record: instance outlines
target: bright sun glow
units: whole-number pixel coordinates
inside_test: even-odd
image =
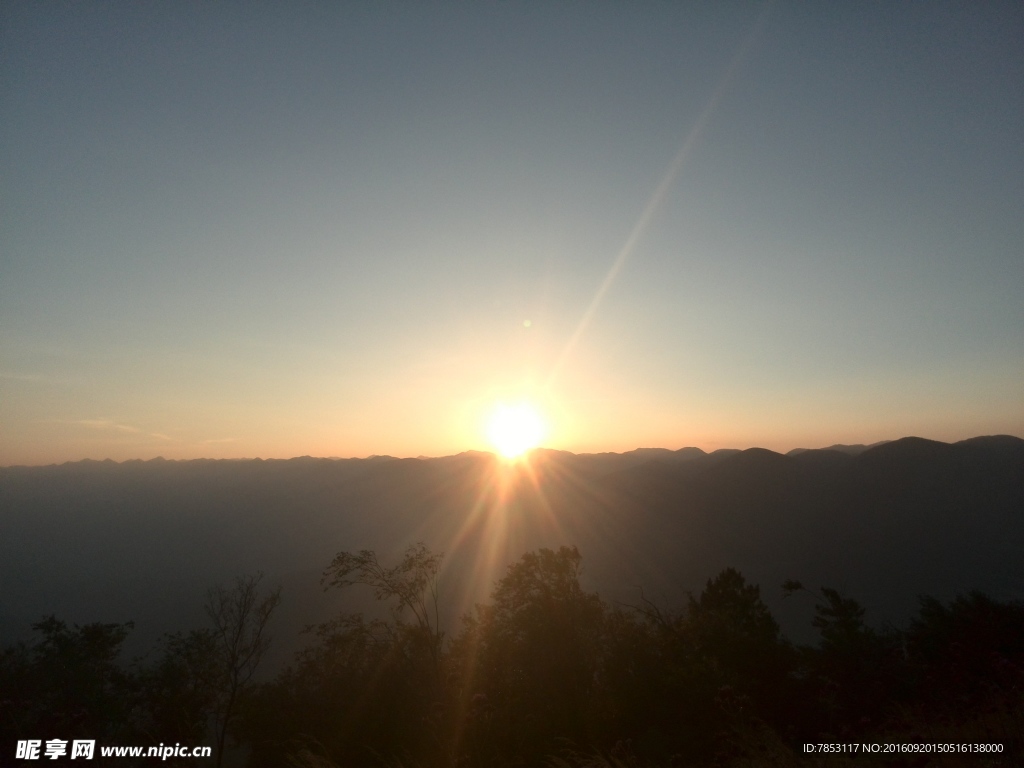
[[[503,457],[511,459],[519,457],[527,451],[539,445],[545,435],[545,424],[535,408],[525,402],[514,405],[499,404],[490,416],[487,427],[487,435],[492,444]]]

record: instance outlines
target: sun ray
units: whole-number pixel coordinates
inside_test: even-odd
[[[549,386],[554,383],[572,351],[586,330],[603,299],[649,225],[680,172],[693,146],[703,131],[760,34],[774,1],[768,0],[751,32],[741,44],[719,81],[708,102],[685,137],[679,149],[670,162],[658,185],[652,193],[625,242],[621,248],[599,287],[551,370],[547,380]]]

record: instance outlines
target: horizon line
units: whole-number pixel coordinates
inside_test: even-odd
[[[782,452],[755,445],[744,448],[719,448],[709,451],[697,446],[686,446],[676,449],[660,447],[639,447],[623,451],[584,451],[578,452],[543,446],[539,446],[525,452],[525,456],[543,452],[567,454],[575,456],[620,456],[641,452],[659,452],[670,454],[696,450],[707,456],[724,453],[740,453],[753,450],[764,451],[782,456],[804,452],[833,450],[839,452],[844,448],[861,448],[865,451],[887,444],[908,440],[916,440],[945,445],[952,445],[989,438],[1010,438],[1024,442],[1024,437],[1007,433],[976,436],[950,442],[912,435],[866,443],[836,443],[826,446],[811,448],[798,446]],[[452,458],[469,454],[489,456],[497,460],[502,460],[501,455],[489,450],[467,449],[457,453],[434,456],[396,456],[389,454],[372,454],[364,456],[316,456],[305,454],[282,458],[278,457],[245,456],[224,458],[200,457],[180,459],[169,459],[160,455],[148,459],[136,458],[117,460],[111,458],[97,459],[91,457],[41,464],[10,464],[0,465],[0,469],[55,467],[84,463],[113,464],[118,465],[132,463],[208,461],[213,462],[272,461],[291,461],[305,459],[328,461],[365,461],[385,459],[398,460],[436,460]],[[507,463],[519,463],[518,458]]]

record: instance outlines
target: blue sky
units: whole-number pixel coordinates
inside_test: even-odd
[[[565,3],[395,4],[4,3],[0,24],[0,464],[112,458],[332,455],[440,455],[486,446],[483,423],[496,402],[530,401],[545,414],[549,446],[579,451],[760,445],[778,450],[919,435],[948,441],[992,432],[1024,435],[1024,13],[1018,3],[798,3]]]

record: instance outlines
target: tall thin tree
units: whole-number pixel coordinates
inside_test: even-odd
[[[252,679],[270,644],[266,631],[267,625],[281,598],[280,587],[263,594],[260,589],[263,573],[235,578],[234,586],[229,589],[219,586],[209,590],[205,608],[212,625],[216,648],[218,676],[217,685],[218,694],[215,711],[216,765],[221,768],[227,732],[240,695]]]

